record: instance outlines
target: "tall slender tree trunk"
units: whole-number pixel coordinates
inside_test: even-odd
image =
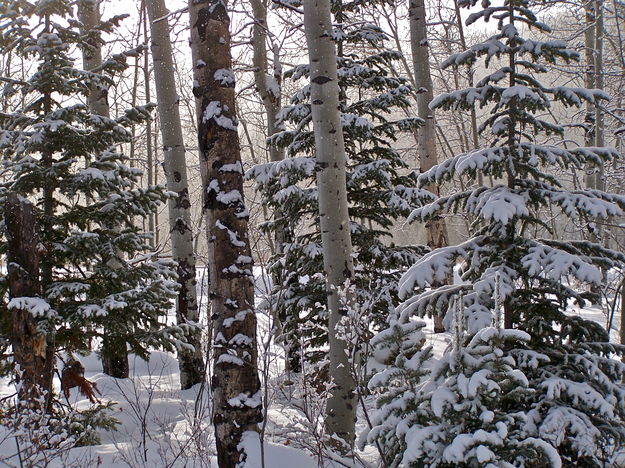
[[[625,277],[621,280],[620,289],[620,328],[619,332],[620,338],[620,344],[625,345]],[[625,362],[625,356],[623,356],[621,361]]]
[[[264,106],[267,120],[267,130],[269,137],[280,130],[277,125],[277,114],[281,106],[281,77],[278,52],[274,50],[274,68],[273,73],[269,75],[268,64],[267,35],[268,29],[266,0],[251,0],[251,4],[254,18],[252,33],[253,59],[255,84]],[[284,159],[284,151],[274,145],[269,145],[270,161],[280,161]]]
[[[584,33],[585,43],[585,87],[588,89],[595,89],[595,31],[596,33],[595,23],[594,0],[590,0],[584,5],[585,17],[585,29]],[[585,146],[595,146],[595,118],[594,105],[590,102],[586,102],[586,112],[585,123],[586,127],[585,136]],[[593,177],[589,174],[586,180],[587,186],[593,182]]]
[[[507,136],[509,152],[508,157],[508,163],[506,166],[506,176],[508,188],[512,190],[516,189],[516,173],[514,167],[514,161],[517,157],[517,151],[519,138],[515,128],[518,123],[518,108],[516,98],[512,98],[509,105],[508,134]],[[516,78],[517,68],[516,51],[512,48],[509,53],[509,60],[508,64],[509,70],[509,87],[513,87],[517,85]],[[514,312],[511,306],[509,296],[504,302],[503,306],[504,312],[504,328],[509,329],[513,328],[514,323],[513,319]],[[508,22],[513,28],[515,23],[514,8],[514,4],[510,1],[507,5],[508,11]],[[517,223],[511,223],[507,226],[509,243],[511,243],[516,235],[517,227]]]
[[[254,23],[252,32],[253,57],[255,85],[264,106],[267,123],[267,132],[269,137],[281,130],[277,123],[277,114],[281,107],[281,91],[282,77],[279,53],[277,49],[273,51],[274,59],[273,73],[269,75],[267,40],[268,27],[267,18],[267,0],[251,0]],[[287,374],[301,371],[299,340],[296,330],[292,329],[285,333],[285,328],[289,328],[287,323],[294,318],[280,315],[277,320],[282,331],[282,340],[284,344],[286,359],[286,370]],[[278,229],[275,235],[275,253],[280,254],[284,252],[284,245],[293,238],[288,228]],[[276,162],[285,159],[284,150],[270,144],[268,149],[270,160]],[[282,210],[278,209],[273,214],[274,219],[280,219],[284,217]],[[281,282],[281,278],[273,278],[274,283]]]
[[[594,69],[595,75],[595,88],[602,90],[604,89],[603,58],[604,38],[604,5],[603,0],[595,0],[595,14],[596,14],[594,55],[595,63]],[[596,104],[595,109],[595,142],[596,146],[601,147],[605,146],[605,124],[604,113],[600,106]],[[600,164],[599,169],[595,174],[594,188],[601,190],[605,190],[604,175],[604,164]]]
[[[258,375],[257,354],[256,319],[254,308],[254,288],[250,247],[248,237],[248,214],[243,197],[243,174],[235,108],[235,85],[231,54],[230,22],[225,0],[190,0],[191,44],[194,69],[194,93],[196,100],[199,151],[203,190],[203,210],[206,218],[210,280],[209,289],[214,335],[213,339],[214,363],[212,387],[214,392],[214,424],[219,467],[225,468],[235,467],[246,456],[240,444],[243,431],[258,431],[258,422],[262,421],[260,382]]]
[[[203,380],[205,371],[200,332],[196,327],[199,320],[196,285],[196,272],[191,219],[189,193],[184,142],[179,111],[179,98],[176,91],[172,50],[167,16],[168,11],[163,0],[147,0],[147,11],[150,22],[151,34],[151,49],[153,60],[156,91],[163,147],[167,189],[176,194],[176,198],[168,200],[169,224],[170,228],[172,255],[177,264],[178,279],[180,286],[176,307],[178,325],[191,325],[194,329],[186,334],[187,342],[194,348],[181,350],[178,357],[181,389],[187,389]]]
[[[152,120],[148,119],[146,123],[146,151],[147,183],[148,186],[155,184],[155,175],[154,152]],[[146,52],[143,57],[144,58],[143,69],[145,93],[145,104],[151,103],[151,88],[149,62],[149,58]],[[148,232],[151,233],[150,243],[153,248],[156,244],[157,240],[157,211],[148,215]],[[142,9],[141,13],[143,24],[144,45],[148,43],[147,9],[146,4],[146,0],[141,0]]]
[[[39,331],[34,317],[29,308],[29,302],[41,297],[39,258],[40,243],[35,211],[32,204],[13,193],[8,193],[5,204],[5,222],[8,244],[8,273],[10,324],[10,340],[13,350],[14,362],[21,372],[18,376],[18,400],[37,408],[37,399],[45,393],[52,395],[52,375],[46,351],[46,336]]]
[[[137,94],[139,79],[139,74],[140,68],[139,63],[141,58],[139,54],[137,54],[134,59],[133,78],[131,96],[131,107],[136,107],[137,103]],[[130,167],[136,167],[136,124],[132,123],[130,130],[131,134],[131,139],[129,147],[129,161]],[[137,26],[136,36],[137,38],[136,42],[139,42],[141,27],[140,22]],[[131,44],[135,44],[133,36]]]
[[[84,27],[83,32],[87,32],[97,27],[101,20],[98,0],[80,0],[78,3],[78,16]],[[90,92],[87,97],[87,102],[90,109],[96,114],[110,118],[110,111],[108,103],[108,90],[106,84],[91,86]],[[82,50],[83,68],[86,70],[92,70],[102,65],[101,42],[94,40],[89,44],[91,48]]]
[[[339,323],[346,314],[338,291],[353,275],[352,250],[346,186],[346,156],[339,112],[339,88],[337,76],[337,59],[335,45],[332,39],[332,26],[329,0],[304,0],[304,25],[308,49],[310,68],[312,115],[317,163],[317,182],[324,265],[326,275],[329,318],[329,355],[330,363],[329,374],[332,384],[330,397],[327,403],[326,426],[328,434],[339,436],[350,448],[353,443],[356,406],[355,384],[347,351],[349,345],[341,338],[338,328]]]
[[[464,27],[460,10],[458,0],[454,0],[454,7],[461,47],[464,51],[468,48],[464,32]],[[473,149],[477,149],[479,146],[479,138],[477,120],[475,107],[472,107],[470,113],[472,133],[472,145]],[[470,67],[468,71],[468,86],[473,88],[474,80],[474,68]],[[481,185],[483,184],[478,179],[478,184]],[[482,177],[481,172],[478,177]]]
[[[45,178],[43,185],[43,216],[40,228],[46,229],[53,219],[55,201],[54,196],[56,188],[54,181],[50,178]],[[49,331],[46,337],[46,375],[52,380],[55,367],[56,337],[55,331]],[[41,274],[41,287],[43,292],[53,283],[53,268],[51,263],[43,261],[40,268]],[[46,92],[43,97],[43,107],[45,116],[49,116],[52,111],[52,96],[50,92]],[[42,153],[43,164],[46,169],[50,169],[54,162],[54,154],[47,150]],[[52,411],[52,406],[53,396],[52,392],[48,392],[45,403],[46,411]],[[45,16],[44,21],[46,34],[50,32],[50,16]],[[51,251],[52,245],[48,242],[45,246],[46,250]]]
[[[434,111],[429,108],[429,104],[433,99],[434,95],[429,60],[429,47],[427,39],[426,13],[424,0],[410,0],[409,9],[411,46],[414,73],[416,86],[418,90],[417,100],[418,116],[424,120],[424,125],[420,128],[418,140],[418,153],[421,172],[425,172],[438,163],[436,143],[436,132]],[[427,245],[433,249],[448,246],[448,238],[446,224],[442,218],[431,219],[426,225]],[[443,315],[434,315],[434,332],[444,332]],[[432,185],[425,188],[439,196],[439,189],[437,185]]]
[[[585,33],[585,47],[586,69],[585,84],[587,88],[603,89],[603,49],[604,27],[603,0],[589,0],[585,7],[586,28]],[[585,123],[587,127],[585,142],[585,146],[605,146],[604,127],[604,117],[603,112],[598,105],[587,103]],[[586,188],[601,190],[605,189],[604,178],[604,163],[589,168],[586,175]],[[589,231],[590,239],[594,242],[603,243],[602,237],[602,231],[597,219],[591,219],[592,227]],[[601,285],[592,285],[591,290],[595,295],[595,303],[601,303]]]
[[[129,374],[128,352],[125,340],[110,336],[104,329],[102,348],[102,357],[103,373],[118,378],[127,378]],[[106,117],[110,117],[110,110],[108,102],[108,90],[105,84],[93,84],[87,97],[89,107],[93,113]],[[85,33],[96,28],[101,20],[98,0],[79,0],[78,5],[78,17],[83,24]],[[101,43],[99,38],[92,41],[89,48],[84,48],[82,52],[83,62],[83,69],[88,70],[96,69],[102,65]],[[113,258],[109,262],[117,262],[117,259]]]

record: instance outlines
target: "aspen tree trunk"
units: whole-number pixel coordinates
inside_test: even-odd
[[[420,171],[425,172],[437,164],[436,131],[434,113],[428,106],[434,97],[429,61],[429,48],[427,37],[426,15],[424,0],[410,0],[409,9],[411,47],[416,88],[418,89],[417,100],[418,116],[426,123],[419,129],[418,146],[418,153],[420,164]],[[431,220],[425,225],[427,234],[427,245],[433,249],[448,246],[447,228],[443,219],[439,217]],[[442,314],[434,316],[434,331],[438,333],[445,331]],[[439,196],[439,187],[434,184],[425,188]]]
[[[595,0],[595,7],[596,20],[595,31],[595,57],[595,65],[594,69],[595,73],[595,88],[602,90],[604,89],[603,60],[604,30],[604,7],[603,0]],[[599,106],[595,106],[595,142],[596,146],[601,147],[605,146],[605,128],[604,113]],[[595,179],[594,188],[601,190],[605,190],[604,177],[604,166],[602,163],[595,175]]]
[[[8,193],[5,204],[5,224],[7,232],[8,250],[8,282],[10,299],[25,298],[37,298],[41,296],[41,287],[39,279],[39,237],[34,206],[14,193]],[[22,373],[18,377],[18,400],[26,402],[32,407],[37,407],[36,399],[46,392],[51,396],[52,388],[52,377],[46,351],[46,336],[39,331],[34,317],[27,307],[11,307],[9,311],[10,315],[10,340],[13,350],[15,364]]]
[[[104,331],[102,350],[102,358],[103,372],[110,376],[118,378],[127,378],[129,374],[128,354],[125,340],[113,339]],[[80,0],[78,4],[78,19],[83,23],[85,32],[96,28],[101,20],[98,0]],[[110,110],[108,102],[108,91],[106,85],[93,85],[87,98],[89,108],[93,113],[106,117],[110,117]],[[92,70],[102,66],[101,42],[95,39],[88,48],[83,49],[82,53],[84,70]],[[110,259],[111,262],[116,262],[116,259]]]
[[[194,92],[196,103],[200,165],[203,188],[203,208],[208,233],[209,286],[214,336],[213,340],[214,360],[212,387],[214,394],[214,422],[219,468],[235,467],[246,456],[239,446],[243,432],[259,430],[257,423],[262,420],[260,383],[258,375],[257,354],[256,319],[254,308],[253,266],[248,238],[248,212],[243,201],[243,174],[235,108],[235,86],[231,54],[230,22],[225,0],[190,0],[191,45],[194,68]]]
[[[264,106],[267,122],[267,132],[269,137],[281,130],[277,124],[277,115],[281,105],[281,88],[282,76],[278,50],[274,50],[274,59],[273,76],[269,75],[267,41],[267,0],[251,0],[254,23],[252,31],[253,59],[255,84]],[[297,336],[292,336],[297,330],[291,330],[290,334],[282,336],[286,355],[285,364],[287,374],[301,371],[299,343]],[[275,236],[275,253],[283,253],[285,242],[289,242],[292,236],[288,229],[280,229]],[[269,145],[269,152],[270,160],[276,162],[284,159],[284,150],[274,145]],[[280,326],[283,330],[291,317],[282,316],[277,318]],[[272,214],[276,220],[284,216],[281,210],[277,210]],[[279,282],[280,278],[274,278],[275,283]]]
[[[585,47],[586,69],[585,84],[588,89],[603,89],[603,38],[604,34],[603,13],[603,0],[590,0],[585,6],[586,27],[585,34]],[[604,146],[604,118],[603,113],[597,105],[587,103],[585,124],[589,127],[586,132],[585,141],[586,146]],[[604,190],[604,167],[601,163],[598,167],[594,166],[590,167],[586,174],[586,187],[591,189]],[[598,219],[589,220],[594,224],[594,228],[589,231],[591,241],[602,243],[602,233],[600,227],[597,223]],[[596,304],[601,302],[601,285],[592,285],[591,290],[596,296]]]
[[[274,61],[276,61],[272,75],[268,75],[267,27],[267,11],[266,0],[251,0],[251,4],[254,18],[254,23],[252,31],[253,59],[255,84],[264,106],[266,114],[268,135],[271,136],[279,131],[276,121],[277,114],[281,106],[280,92],[281,78],[278,53],[274,53]],[[271,161],[280,161],[284,159],[284,151],[274,145],[270,145],[269,152]]]
[[[620,289],[620,332],[619,330],[620,338],[620,344],[625,345],[625,278],[623,278],[621,282]],[[625,356],[623,356],[621,361],[625,362]]]
[[[584,34],[585,40],[585,63],[586,67],[585,74],[585,88],[590,89],[595,89],[595,34],[596,30],[595,25],[594,0],[589,0],[584,6],[585,14],[585,30]],[[586,110],[585,125],[586,123],[585,142],[585,146],[595,146],[595,132],[594,123],[595,119],[594,110],[594,105],[588,101],[586,104]],[[586,179],[587,186],[591,186],[593,177],[589,174]]]
[[[595,0],[596,27],[595,36],[595,87],[600,90],[604,90],[604,73],[603,69],[604,55],[603,51],[604,47],[604,0]],[[595,143],[597,147],[605,147],[605,115],[600,105],[595,105]],[[605,164],[600,162],[594,174],[594,188],[601,191],[605,190]],[[607,235],[601,221],[598,217],[595,223],[596,235],[600,243],[605,247],[609,247]],[[605,282],[607,272],[605,268],[602,268],[603,277],[602,284],[598,286],[596,292],[601,293],[601,289]]]
[[[172,50],[167,16],[168,11],[163,0],[147,0],[147,10],[151,31],[151,43],[158,108],[163,147],[167,189],[176,194],[176,198],[168,200],[168,208],[172,255],[177,264],[178,281],[180,285],[176,306],[178,324],[182,325],[189,324],[193,325],[199,322],[196,285],[196,271],[189,194],[184,142],[179,111],[179,98],[176,91]],[[199,329],[186,334],[186,341],[193,346],[193,350],[184,349],[179,352],[180,383],[183,390],[203,381],[205,370]]]
[[[153,134],[152,127],[152,119],[148,119],[146,123],[146,144],[147,186],[154,185],[156,180],[155,175]],[[143,69],[145,92],[145,104],[151,103],[151,86],[150,79],[149,58],[146,52],[143,57],[144,59]],[[148,215],[148,231],[153,235],[150,239],[150,246],[155,247],[157,240],[157,211]],[[146,0],[141,0],[141,15],[143,23],[144,44],[148,44],[148,33]]]
[[[139,69],[140,71],[139,63],[140,57],[138,53],[134,61],[133,79],[131,95],[131,107],[136,107],[137,103],[137,93],[139,78]],[[131,131],[131,139],[129,147],[129,161],[130,167],[135,167],[136,151],[136,124],[132,123],[130,131]],[[140,23],[137,29],[137,39],[140,34]],[[131,44],[134,44],[134,36],[131,40]],[[134,188],[134,182],[133,185]]]
[[[337,324],[346,313],[341,304],[337,289],[353,276],[352,250],[346,187],[346,157],[339,111],[339,89],[337,76],[336,51],[331,35],[332,27],[329,0],[304,0],[304,24],[309,56],[311,87],[312,117],[314,129],[317,164],[317,181],[324,264],[326,274],[329,318],[329,356],[330,362],[329,375],[332,381],[331,395],[327,403],[326,429],[329,434],[338,436],[349,446],[353,445],[356,405],[355,386],[347,351],[348,344],[337,334]]]
[[[84,33],[97,27],[101,20],[98,0],[80,0],[78,3],[78,17],[85,27]],[[107,98],[109,93],[106,85],[99,86],[93,85],[86,100],[91,111],[101,116],[110,117],[110,111]],[[101,43],[94,41],[90,45],[90,49],[83,49],[82,54],[84,70],[92,70],[102,65]]]
[[[464,50],[468,49],[464,32],[464,27],[460,10],[458,0],[454,0],[454,6],[461,47]],[[475,107],[472,107],[470,112],[472,132],[472,141],[473,149],[477,149],[479,146],[479,138],[477,120]],[[468,86],[473,88],[474,80],[474,70],[472,65],[468,71]],[[481,171],[478,175],[478,184],[483,186]],[[460,89],[457,86],[456,89]]]

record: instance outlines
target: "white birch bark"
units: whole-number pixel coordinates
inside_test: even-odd
[[[354,439],[354,427],[356,407],[355,386],[347,351],[349,345],[337,334],[337,325],[344,314],[337,289],[353,276],[352,251],[346,185],[346,157],[339,111],[339,89],[337,77],[336,50],[332,37],[332,26],[329,0],[304,0],[304,25],[308,49],[310,68],[312,115],[317,163],[317,182],[324,265],[326,275],[329,317],[329,356],[330,362],[329,375],[332,382],[331,394],[327,404],[326,427],[330,435],[336,435],[351,446]]]
[[[419,129],[418,144],[418,154],[421,172],[425,172],[438,163],[436,143],[436,132],[434,111],[428,107],[434,96],[429,60],[429,48],[427,37],[426,15],[424,0],[410,0],[409,7],[411,47],[415,84],[418,91],[417,100],[418,117],[424,120],[424,125]],[[433,249],[448,246],[447,229],[443,218],[431,219],[426,225],[427,239],[427,245]],[[444,332],[443,315],[434,315],[434,332]],[[440,190],[437,185],[432,185],[425,188],[438,195]]]
[[[168,191],[176,193],[176,197],[168,200],[168,208],[172,255],[178,265],[177,269],[180,286],[176,306],[178,324],[195,326],[199,321],[196,285],[196,265],[194,253],[190,203],[184,143],[179,110],[179,98],[176,91],[172,50],[167,16],[168,11],[163,0],[147,0],[146,6],[151,30],[151,49],[163,147],[165,171]],[[193,346],[194,350],[181,350],[178,357],[181,389],[187,389],[203,380],[205,371],[199,330],[193,330],[186,335],[187,342]]]

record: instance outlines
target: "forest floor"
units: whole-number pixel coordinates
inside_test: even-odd
[[[44,465],[41,461],[31,464],[26,460],[18,461],[15,437],[5,429],[0,429],[0,466],[45,466],[62,468],[77,467],[108,467],[191,468],[216,467],[215,447],[210,416],[210,400],[207,389],[198,385],[187,391],[179,390],[179,371],[174,354],[153,351],[148,362],[134,356],[130,358],[130,379],[116,379],[103,374],[99,357],[94,353],[80,359],[85,368],[85,377],[97,384],[102,400],[115,402],[112,414],[120,423],[115,431],[102,431],[100,444],[63,450],[48,455]],[[267,384],[263,389],[268,404],[263,451],[257,434],[247,433],[244,442],[250,456],[245,468],[305,468],[350,466],[338,460],[320,465],[317,460],[320,454],[328,456],[324,451],[325,442],[319,430],[323,419],[323,411],[310,384],[302,381],[291,386],[283,374],[281,350],[267,337],[266,321],[260,320],[260,332],[261,353]],[[606,320],[604,313],[597,307],[580,308],[571,306],[570,313],[593,319],[605,326]],[[442,355],[450,339],[448,333],[438,334],[427,331],[428,344],[432,345],[436,355]],[[363,452],[359,452],[360,459],[354,466],[377,466],[378,455],[373,447],[368,446]],[[68,402],[71,406],[81,409],[89,408],[90,402],[74,388]],[[0,396],[14,393],[15,389],[9,382],[0,380]],[[612,341],[618,342],[619,315],[613,319]],[[360,408],[358,428],[361,433],[366,427],[366,416]],[[375,401],[367,401],[368,411],[374,411]],[[432,330],[432,323],[428,322],[427,330]],[[58,392],[60,386],[58,379],[55,383]]]

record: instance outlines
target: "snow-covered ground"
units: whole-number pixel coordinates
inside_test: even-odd
[[[207,392],[198,385],[184,392],[179,389],[179,371],[174,355],[156,351],[151,353],[149,363],[131,355],[130,362],[130,379],[115,379],[102,373],[102,366],[96,353],[80,359],[85,367],[85,377],[96,383],[102,395],[100,400],[117,402],[111,415],[120,422],[116,431],[102,431],[100,445],[74,448],[58,456],[45,466],[62,468],[69,467],[147,467],[151,468],[170,467],[217,467]],[[264,468],[313,468],[318,465],[313,458],[300,450],[266,441],[264,445]],[[20,466],[16,454],[16,445],[13,437],[0,433],[0,466]],[[251,468],[262,468],[259,436],[249,433],[244,440],[248,452],[252,455],[246,467]],[[71,389],[68,403],[77,408],[87,408],[91,403],[76,389]],[[280,420],[282,414],[274,409],[268,413],[273,420]],[[3,380],[1,389],[7,394],[15,391]],[[38,463],[32,466],[44,466]]]
[[[130,357],[130,379],[115,379],[105,375],[98,357],[95,353],[80,359],[85,368],[85,377],[97,384],[102,401],[116,401],[112,414],[120,423],[116,430],[101,433],[101,445],[74,448],[61,454],[46,465],[35,464],[30,466],[71,467],[188,467],[216,467],[215,450],[210,414],[210,401],[207,390],[198,385],[188,391],[180,391],[178,366],[174,354],[153,351],[148,362],[136,357]],[[280,349],[269,342],[267,317],[260,317],[260,344],[269,343],[271,359],[264,361],[269,367],[267,391],[268,408],[263,451],[257,434],[246,434],[244,441],[249,456],[247,468],[313,468],[319,466],[343,466],[337,463],[320,465],[314,455],[320,451],[321,440],[311,428],[322,419],[322,412],[316,409],[314,396],[298,394],[278,374],[282,368]],[[17,450],[14,436],[0,430],[0,461],[4,459],[4,466],[21,466],[15,455]],[[429,320],[426,330],[427,344],[432,345],[436,355],[442,355],[449,342],[449,334],[432,334],[432,324]],[[571,313],[593,319],[605,326],[606,318],[598,307],[581,308],[572,306]],[[376,466],[378,457],[374,447],[367,447],[360,455],[361,459],[353,466]],[[69,404],[81,409],[89,407],[90,402],[74,388],[70,393]],[[5,380],[0,380],[0,394],[6,395],[14,392],[14,388]],[[359,430],[365,430],[366,418],[361,407],[359,414]],[[612,330],[612,341],[618,341],[618,328]],[[612,322],[616,328],[621,321],[617,315]],[[368,411],[374,411],[372,400]],[[60,386],[57,380],[57,392]]]

